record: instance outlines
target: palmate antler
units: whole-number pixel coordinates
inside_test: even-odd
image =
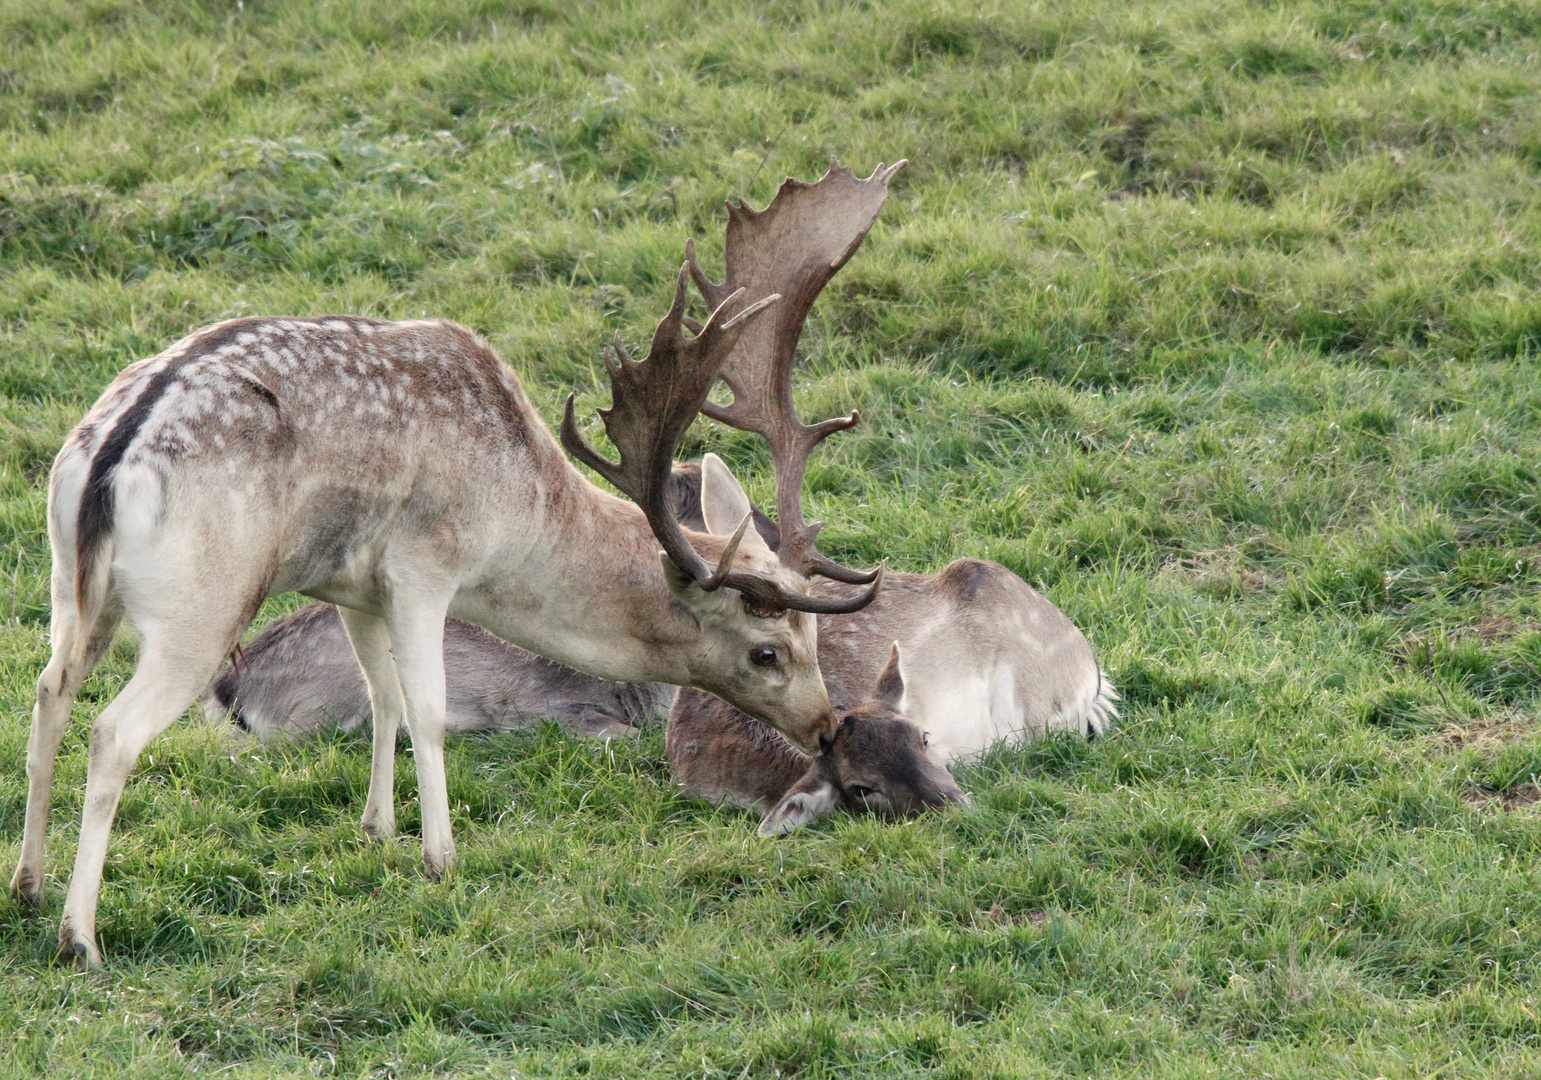
[[[621,453],[619,464],[600,455],[579,433],[574,416],[574,395],[568,398],[559,433],[564,447],[630,498],[642,509],[670,561],[709,592],[725,587],[738,590],[751,613],[769,616],[791,609],[819,613],[841,613],[862,606],[860,601],[807,595],[786,590],[778,582],[758,574],[732,569],[736,551],[749,522],[748,516],[729,541],[716,569],[709,569],[668,507],[670,471],[679,440],[701,407],[724,362],[736,343],[780,297],[772,293],[729,316],[744,298],[744,289],[725,291],[715,298],[713,313],[691,338],[684,335],[688,269],[682,266],[671,307],[656,328],[647,360],[635,362],[616,333],[605,360],[612,387],[612,407],[599,411],[611,441]]]
[[[776,505],[782,544],[777,552],[783,564],[805,575],[817,574],[856,585],[876,581],[882,568],[862,572],[837,564],[817,551],[814,540],[823,522],[805,523],[802,512],[802,485],[809,453],[824,437],[857,424],[858,412],[805,426],[797,417],[792,394],[792,373],[798,339],[812,304],[833,275],[853,255],[869,231],[885,199],[890,178],[907,162],[902,160],[886,168],[880,164],[866,180],[835,164],[816,184],[787,179],[770,205],[758,213],[742,202],[728,204],[725,283],[713,284],[698,266],[692,244],[687,244],[687,268],[710,306],[744,291],[749,299],[779,294],[775,312],[745,330],[723,365],[721,375],[734,394],[732,405],[723,406],[707,401],[700,411],[720,422],[765,436],[770,446],[776,479]]]

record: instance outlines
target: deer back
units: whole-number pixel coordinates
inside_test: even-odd
[[[545,719],[556,720],[580,736],[621,737],[664,716],[677,688],[661,684],[608,682],[539,657],[470,624],[450,618],[445,625],[444,648],[447,691],[447,730],[458,732],[511,731]],[[272,622],[215,679],[201,699],[206,719],[230,721],[262,737],[311,735],[334,727],[351,731],[369,723],[372,715],[366,686],[335,606],[318,602]]]

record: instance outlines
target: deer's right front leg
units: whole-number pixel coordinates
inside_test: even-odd
[[[419,585],[414,590],[394,589],[385,614],[395,668],[404,700],[406,717],[417,771],[422,830],[424,871],[436,880],[451,868],[455,854],[448,800],[443,749],[446,726],[446,688],[444,662],[444,625],[452,589],[437,593]]]
[[[404,715],[404,703],[385,622],[378,617],[346,608],[338,608],[340,617],[363,673],[371,702],[373,739],[370,784],[362,819],[362,831],[369,840],[388,841],[395,835],[394,762],[399,725]]]

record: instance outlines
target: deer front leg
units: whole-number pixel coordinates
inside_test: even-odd
[[[340,617],[363,674],[371,703],[373,740],[370,784],[361,824],[364,835],[372,841],[388,841],[395,835],[394,763],[398,730],[405,709],[386,623],[378,617],[346,608],[338,608]]]
[[[444,625],[450,596],[396,593],[388,606],[386,618],[395,666],[405,704],[405,713],[417,770],[425,873],[438,880],[452,865],[455,853],[450,818],[443,749],[446,721],[446,691],[443,650]]]

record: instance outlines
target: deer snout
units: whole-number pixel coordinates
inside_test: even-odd
[[[813,758],[821,758],[831,751],[839,724],[832,711],[812,723],[792,728],[777,726],[777,730],[791,743],[803,753]]]
[[[950,783],[940,788],[937,799],[930,802],[931,808],[943,810],[956,807],[967,808],[972,806],[972,798],[955,783]]]
[[[840,723],[832,709],[827,709],[818,720],[804,731],[803,738],[795,740],[803,752],[815,758],[821,758],[830,752],[833,746]]]

